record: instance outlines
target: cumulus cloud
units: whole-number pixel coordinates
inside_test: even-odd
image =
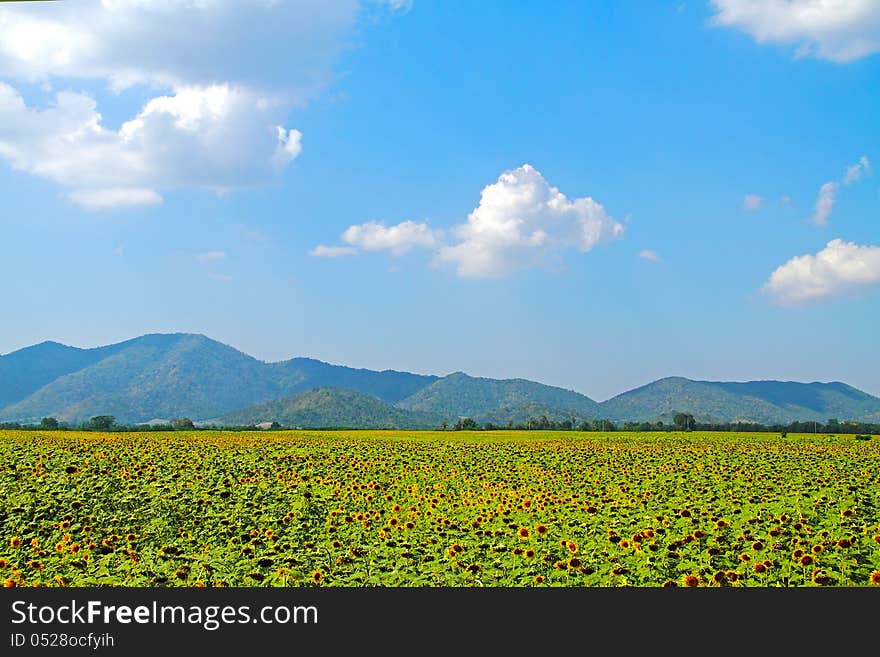
[[[837,62],[852,61],[880,51],[880,0],[711,0],[716,12],[712,21],[717,25],[732,27],[745,31],[760,43],[772,43],[796,46],[798,56],[809,55]]]
[[[794,257],[774,271],[763,288],[764,292],[784,304],[793,304],[837,295],[862,286],[880,283],[880,247],[859,245],[839,239],[831,240],[819,253]]]
[[[654,262],[659,262],[661,259],[659,255],[655,250],[646,249],[639,252],[639,257],[646,260]]]
[[[754,194],[746,194],[743,199],[743,209],[748,212],[759,210],[763,206],[764,200],[762,196]]]
[[[436,245],[443,232],[431,229],[426,222],[420,223],[409,220],[388,227],[382,222],[372,221],[348,227],[341,235],[341,240],[348,246],[330,246],[320,245],[311,250],[310,255],[324,257],[336,257],[356,254],[362,251],[386,251],[395,256],[400,256],[416,248],[431,248]]]
[[[623,237],[624,228],[607,213],[601,204],[588,197],[570,200],[556,188],[551,186],[533,166],[525,164],[519,168],[503,172],[498,180],[482,189],[479,206],[471,212],[466,223],[454,227],[452,233],[460,242],[440,249],[436,261],[454,266],[459,276],[476,278],[487,277],[494,278],[503,277],[518,269],[538,265],[567,249],[576,249],[585,253],[598,244]]]
[[[351,226],[345,230],[341,237],[343,242],[366,251],[376,251],[385,250],[390,252],[394,255],[402,255],[416,247],[431,248],[437,243],[438,233],[430,229],[427,223],[419,223],[412,221],[405,221],[396,225],[386,227],[382,222],[371,221],[361,224]]]
[[[28,107],[18,91],[0,81],[0,156],[16,169],[55,181],[70,191],[71,201],[93,208],[161,202],[160,190],[188,186],[222,191],[263,182],[272,178],[300,152],[301,133],[279,126],[284,109],[249,90],[222,85],[183,88],[171,95],[152,98],[135,117],[114,131],[104,126],[94,98],[82,93],[60,92],[48,108]]]
[[[226,253],[223,251],[211,251],[207,252],[194,254],[194,259],[201,263],[206,263],[220,261],[226,259]]]
[[[833,209],[841,184],[850,185],[871,174],[870,162],[866,156],[862,156],[857,163],[847,168],[841,182],[834,181],[826,182],[821,186],[816,203],[812,219],[814,224],[821,226],[826,226]]]
[[[317,257],[332,257],[330,258],[345,256],[356,255],[358,252],[357,248],[344,246],[334,246],[318,245],[309,252],[309,255]]]
[[[227,83],[280,92],[292,101],[303,101],[315,95],[332,80],[332,68],[358,16],[358,0],[256,0],[248,2],[237,0],[81,0],[55,3],[18,3],[4,7],[0,15],[0,76],[38,82],[56,77],[106,80],[117,89],[145,83],[162,89]]]
[[[289,111],[313,99],[334,80],[333,68],[342,50],[349,46],[360,9],[359,0],[253,0],[80,0],[76,2],[4,4],[0,17],[0,78],[9,82],[0,86],[0,156],[17,169],[53,180],[65,188],[74,202],[91,208],[160,203],[162,190],[178,187],[201,187],[220,191],[267,182],[302,152],[302,133],[284,126]],[[49,107],[25,106],[13,82],[41,83],[43,88],[68,89],[71,80],[97,80],[116,90],[138,85],[147,88],[151,99],[118,131],[104,125],[94,97],[62,90]],[[404,11],[410,3],[403,0],[376,1],[389,12]]]

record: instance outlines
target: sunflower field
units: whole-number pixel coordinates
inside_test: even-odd
[[[0,580],[7,586],[497,586],[520,587],[543,586],[880,586],[880,440],[858,441],[851,436],[716,433],[432,432],[350,431],[109,433],[0,431]]]

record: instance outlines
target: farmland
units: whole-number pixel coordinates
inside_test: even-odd
[[[863,586],[880,583],[880,440],[858,441],[851,436],[716,433],[437,432],[210,432],[120,433],[0,431],[0,580],[11,586],[586,586]]]

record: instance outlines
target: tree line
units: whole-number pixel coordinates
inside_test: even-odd
[[[522,430],[604,432],[626,431],[636,432],[702,431],[800,433],[873,434],[880,434],[880,423],[871,423],[852,421],[840,421],[834,417],[823,422],[815,421],[796,421],[786,424],[766,424],[750,422],[727,422],[719,423],[699,422],[690,413],[676,413],[672,422],[656,421],[629,421],[623,422],[606,419],[580,420],[574,419],[554,420],[543,416],[530,418],[526,421],[517,423],[511,422],[502,425],[489,422],[482,425],[470,418],[461,418],[452,425],[443,424],[440,429],[457,431],[462,430]]]
[[[444,422],[437,428],[447,431],[537,430],[546,431],[615,432],[619,431],[638,432],[699,431],[750,432],[798,433],[880,434],[880,423],[870,423],[851,421],[842,421],[832,418],[824,422],[812,421],[795,421],[788,424],[766,424],[747,422],[708,423],[696,421],[692,414],[680,412],[675,415],[672,422],[656,421],[633,421],[621,422],[608,419],[579,420],[575,418],[560,420],[549,419],[546,415],[530,418],[524,422],[501,424],[489,422],[481,424],[468,417],[463,417],[451,424]],[[253,425],[217,426],[198,427],[190,418],[173,419],[164,424],[119,424],[113,415],[98,415],[78,424],[70,424],[51,417],[44,418],[37,424],[10,422],[0,423],[0,429],[56,431],[76,430],[83,431],[121,432],[220,430],[248,431],[258,429]],[[273,430],[299,427],[286,427],[277,422],[272,422],[268,429]],[[314,427],[324,429],[349,427]]]

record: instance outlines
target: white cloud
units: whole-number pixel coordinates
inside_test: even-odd
[[[195,260],[201,263],[206,263],[220,261],[226,259],[227,255],[224,251],[211,251],[203,253],[198,253],[193,256]]]
[[[866,285],[880,283],[880,246],[862,246],[839,239],[831,241],[815,255],[809,254],[795,257],[775,270],[763,288],[764,292],[770,295],[782,304],[789,304],[807,301],[835,295]]]
[[[839,189],[839,183],[831,181],[826,183],[821,186],[813,214],[813,223],[819,226],[826,226],[832,212],[835,201],[836,195]]]
[[[89,189],[82,189],[71,192],[69,196],[77,204],[90,209],[99,209],[113,207],[153,205],[162,204],[162,197],[152,189],[138,188],[117,188]]]
[[[337,246],[318,245],[309,252],[309,255],[317,257],[337,257],[355,255],[359,252],[355,247]]]
[[[4,4],[0,16],[0,80],[38,83],[44,89],[60,89],[51,107],[27,107],[16,89],[0,82],[0,156],[17,169],[53,180],[67,190],[73,201],[92,208],[160,202],[163,189],[194,187],[223,191],[266,182],[302,152],[301,132],[283,126],[290,109],[307,103],[333,83],[335,65],[342,51],[350,46],[362,4],[355,0],[161,0],[78,0],[74,2]],[[68,91],[72,80],[96,80],[118,90],[137,85],[148,87],[151,100],[118,131],[105,126],[93,97]],[[409,8],[408,0],[386,0],[375,3],[394,13]]]
[[[452,231],[460,243],[440,248],[437,262],[455,265],[459,277],[503,277],[518,269],[540,264],[571,247],[585,253],[600,243],[622,237],[625,228],[608,214],[601,205],[588,196],[570,200],[556,188],[551,186],[533,166],[526,165],[502,173],[498,180],[482,189],[480,205],[469,215],[467,223],[456,226]]]
[[[813,215],[813,223],[819,226],[826,226],[832,212],[836,197],[841,185],[850,185],[871,174],[870,162],[866,156],[862,156],[857,163],[847,168],[841,182],[833,181],[827,182],[821,186]]]
[[[332,79],[332,68],[358,17],[358,0],[250,0],[79,0],[75,2],[27,3],[4,6],[0,16],[0,76],[37,82],[57,77],[105,80],[118,89],[140,83],[168,89],[227,83],[281,93],[292,102],[303,102],[322,90]]]
[[[809,55],[837,62],[851,61],[880,51],[880,0],[711,0],[716,12],[712,19],[715,24],[737,28],[749,33],[758,43],[775,43],[795,46],[798,56]]]
[[[654,262],[660,262],[661,259],[659,255],[655,250],[646,249],[639,252],[639,256],[640,258]]]
[[[864,177],[871,175],[871,170],[870,163],[867,156],[862,156],[856,164],[847,167],[846,173],[843,180],[844,185],[848,185],[860,181]]]
[[[413,0],[380,0],[387,4],[393,12],[405,12],[411,9],[413,4]]]
[[[743,209],[748,212],[759,210],[763,206],[764,200],[762,196],[754,194],[746,194],[743,199]]]
[[[319,245],[310,252],[311,256],[332,257],[354,255],[362,251],[387,251],[396,256],[402,255],[417,247],[426,248],[434,247],[442,235],[442,231],[431,230],[426,222],[405,221],[392,226],[385,226],[382,222],[371,221],[350,226],[341,234],[341,240],[348,246],[333,246]]]
[[[342,241],[352,246],[367,251],[376,251],[385,250],[390,252],[394,255],[403,255],[416,247],[431,248],[437,243],[438,232],[431,230],[427,224],[408,221],[387,227],[381,222],[372,221],[361,224],[353,225],[344,231],[341,237]]]
[[[94,99],[82,93],[58,92],[52,105],[44,109],[27,107],[20,93],[0,81],[0,156],[16,169],[47,178],[71,190],[70,199],[88,207],[160,203],[160,190],[182,187],[196,187],[222,191],[269,181],[300,152],[300,132],[279,127],[284,109],[249,90],[222,85],[180,88],[175,94],[151,99],[135,117],[122,125],[118,131],[104,127]]]

